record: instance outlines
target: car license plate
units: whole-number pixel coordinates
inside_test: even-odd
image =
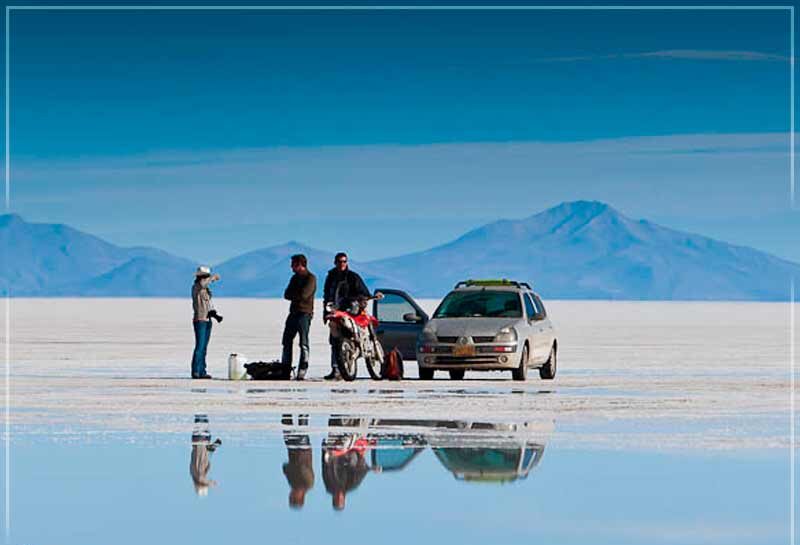
[[[453,348],[453,355],[456,357],[472,357],[475,353],[475,349],[474,345],[458,345]]]

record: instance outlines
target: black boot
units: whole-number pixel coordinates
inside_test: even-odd
[[[323,378],[325,379],[323,380],[333,381],[337,381],[341,380],[341,376],[339,372],[338,368],[332,368],[331,372]]]

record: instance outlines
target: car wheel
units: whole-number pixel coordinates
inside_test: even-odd
[[[465,370],[450,370],[449,373],[451,380],[463,380],[465,374]]]
[[[529,360],[529,348],[527,343],[523,347],[520,363],[518,368],[513,370],[512,373],[513,380],[520,381],[525,381],[527,378],[527,372]]]
[[[424,368],[420,367],[419,370],[419,379],[424,380],[433,380],[434,376],[434,370],[432,369]]]
[[[555,345],[552,346],[549,357],[547,361],[539,370],[540,378],[547,380],[551,380],[555,378],[557,369],[557,349]]]

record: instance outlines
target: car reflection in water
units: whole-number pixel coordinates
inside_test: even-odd
[[[439,437],[432,448],[437,459],[459,480],[479,482],[505,483],[527,478],[531,470],[539,464],[544,452],[545,444],[521,439],[518,434],[526,430],[528,423],[519,425],[475,423],[460,423],[463,427],[462,432],[473,431],[478,435],[487,431],[499,433],[493,436],[493,443],[491,447],[475,445],[465,446],[459,443],[459,437],[455,435]]]
[[[208,478],[208,474],[210,470],[210,456],[221,444],[221,440],[217,439],[212,442],[209,427],[207,414],[196,414],[194,418],[194,426],[191,439],[192,448],[190,458],[190,473],[194,486],[195,491],[198,496],[207,496],[210,487],[216,486],[217,482]]]
[[[405,419],[380,419],[344,416],[337,416],[329,418],[327,435],[322,442],[322,473],[326,491],[332,496],[332,505],[335,510],[343,510],[346,506],[348,494],[359,487],[370,472],[381,473],[405,470],[425,449],[430,448],[438,461],[460,481],[473,482],[506,483],[525,479],[541,461],[547,440],[554,427],[552,421],[510,423]],[[303,493],[313,484],[313,474],[308,437],[294,439],[291,448],[288,440],[290,463],[283,466],[288,478],[286,467],[292,463],[293,450],[303,448],[307,453],[303,462],[307,476]],[[287,426],[292,426],[292,416],[284,415],[282,422]],[[296,486],[290,478],[290,502]],[[285,437],[291,436],[285,431]]]
[[[393,420],[381,419],[373,421],[372,427],[378,430],[388,430],[395,426],[429,429],[417,434],[398,434],[384,433],[378,434],[377,447],[373,452],[375,462],[385,467],[384,460],[389,459],[390,467],[403,468],[426,447],[430,447],[438,461],[459,480],[477,482],[510,482],[526,478],[541,460],[548,437],[554,427],[552,421],[508,423],[459,421],[404,420]],[[402,443],[398,448],[391,445],[398,441]]]

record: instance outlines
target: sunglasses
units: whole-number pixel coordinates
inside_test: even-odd
[[[349,262],[345,259],[341,259],[337,260],[337,263],[345,263]]]

